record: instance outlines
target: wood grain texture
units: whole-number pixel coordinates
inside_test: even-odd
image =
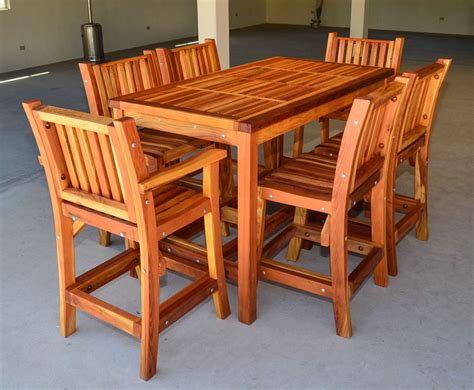
[[[182,120],[185,113],[194,123],[205,124],[204,119],[212,116],[215,127],[229,128],[229,125],[236,130],[247,132],[254,132],[264,127],[306,111],[393,75],[393,69],[330,63],[319,61],[280,57],[267,59],[175,83],[143,92],[136,93],[109,101],[111,107],[134,111],[145,105],[149,114],[165,118]]]

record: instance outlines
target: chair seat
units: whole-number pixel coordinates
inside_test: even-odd
[[[303,154],[297,158],[289,160],[280,167],[274,170],[259,180],[259,185],[263,187],[278,189],[290,193],[300,193],[304,192],[323,200],[330,200],[332,195],[332,190],[336,166],[336,159],[329,157],[316,154],[311,152]]]
[[[145,154],[159,160],[161,166],[174,161],[175,161],[189,154],[210,144],[210,142],[206,141],[155,130],[147,128],[141,128],[139,132],[141,143]]]
[[[202,217],[210,208],[209,198],[203,196],[201,192],[196,191],[183,185],[175,184],[168,184],[153,190],[153,194],[158,233],[161,237],[165,237],[171,234],[195,220]]]
[[[259,186],[278,190],[293,194],[309,196],[314,199],[319,199],[325,201],[330,201],[332,197],[332,193],[337,160],[338,149],[333,148],[334,154],[322,145],[322,147],[317,147],[311,152],[303,154],[297,158],[289,160],[280,167],[274,170],[259,180]],[[364,185],[367,180],[372,180],[374,176],[379,174],[383,166],[383,158],[375,158],[360,167],[357,173],[353,193]]]

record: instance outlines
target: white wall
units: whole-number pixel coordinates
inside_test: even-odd
[[[315,0],[266,0],[267,23],[296,24],[305,25],[309,25],[315,13],[311,13],[315,8]],[[323,25],[334,27],[348,27],[350,23],[350,0],[324,0],[322,17]]]
[[[86,0],[13,0],[9,11],[0,11],[0,73],[30,67],[82,57],[82,46],[80,26],[88,20]],[[197,0],[93,0],[94,21],[101,23],[104,33],[104,44],[106,52],[140,46],[153,43],[197,35]],[[26,51],[19,51],[20,45],[26,45]]]
[[[470,35],[474,34],[474,0],[369,0],[368,11],[369,9],[368,28],[377,29],[455,34]],[[267,23],[275,23],[309,25],[310,21],[313,16],[311,12],[314,8],[315,0],[267,0]],[[322,16],[322,25],[334,27],[349,27],[350,21],[351,0],[324,0]],[[440,21],[439,17],[444,17],[445,21]]]
[[[266,0],[229,0],[229,15],[230,29],[234,29],[239,28],[266,23]]]
[[[20,69],[82,57],[82,46],[80,26],[88,20],[86,0],[12,0],[11,10],[0,12],[0,73]],[[104,47],[107,52],[197,35],[197,0],[93,0],[94,21],[102,24],[104,35]],[[230,29],[265,23],[266,19],[265,0],[230,0]],[[26,51],[19,51],[20,45],[26,45]]]

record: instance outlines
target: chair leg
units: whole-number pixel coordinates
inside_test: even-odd
[[[416,155],[415,172],[415,199],[421,203],[422,208],[422,212],[420,217],[416,223],[416,239],[427,241],[429,237],[428,217],[427,200],[427,193],[428,189],[427,176],[428,172],[427,149],[425,145]]]
[[[140,246],[140,257],[141,269],[140,282],[141,292],[141,342],[140,365],[140,377],[144,380],[148,380],[156,374],[157,370],[158,349],[159,337],[159,314],[160,292],[160,281],[159,262],[158,245],[155,244],[156,248],[149,245],[144,244]]]
[[[383,247],[383,257],[375,268],[374,273],[374,281],[376,285],[387,288],[389,279],[388,275],[386,235],[386,217],[387,213],[386,209],[385,192],[385,181],[379,181],[372,190],[371,199],[371,228],[372,242],[373,242]]]
[[[219,144],[218,147],[227,150],[228,155],[227,158],[220,161],[220,172],[219,181],[220,197],[221,201],[226,201],[235,198],[235,187],[233,171],[233,164],[232,160],[231,147],[228,145],[223,144]],[[226,222],[221,222],[221,234],[225,237],[229,236],[229,224]]]
[[[277,168],[277,146],[274,138],[271,140],[264,143],[264,165],[267,170],[272,170]]]
[[[222,249],[221,237],[219,229],[220,223],[219,188],[218,189],[219,168],[219,164],[215,163],[208,166],[203,169],[203,195],[209,198],[211,203],[211,211],[204,216],[204,221],[209,273],[210,277],[217,281],[217,290],[213,294],[213,298],[217,317],[221,319],[227,318],[230,314],[230,308],[228,298]]]
[[[304,140],[304,126],[299,126],[301,127],[296,128],[294,132],[293,154],[293,158],[297,158],[298,157],[302,154],[303,150]]]
[[[257,207],[257,259],[260,260],[262,256],[264,243],[265,219],[266,221],[266,200],[262,198],[261,193],[261,187],[258,188]]]
[[[99,230],[99,244],[106,247],[110,246],[111,242],[111,233],[104,230]]]
[[[391,176],[393,177],[388,177],[386,207],[386,250],[388,273],[391,276],[397,276],[398,272],[396,245],[395,216],[395,209],[394,204],[395,196],[395,192],[396,168]]]
[[[320,118],[320,143],[328,142],[329,140],[330,121],[329,120],[328,118],[322,117],[324,118]]]
[[[350,309],[350,293],[348,279],[348,262],[347,243],[344,238],[347,234],[347,223],[346,216],[342,215],[336,219],[332,214],[330,228],[330,246],[331,278],[333,290],[333,306],[335,321],[337,335],[347,338],[351,338],[352,334],[352,327]]]
[[[302,246],[302,239],[297,237],[292,237],[289,243],[287,254],[287,259],[291,261],[298,261],[299,257]],[[300,225],[306,225],[308,218],[308,210],[300,207],[295,207],[294,223]]]
[[[72,219],[60,214],[56,219],[56,237],[58,260],[59,288],[60,296],[60,335],[67,337],[76,331],[76,308],[66,302],[66,288],[75,283],[75,265],[74,252],[73,229],[73,224]]]

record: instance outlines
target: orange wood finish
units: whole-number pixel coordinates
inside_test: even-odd
[[[55,221],[58,258],[60,305],[60,333],[66,337],[76,330],[76,308],[84,311],[136,337],[141,340],[140,377],[146,381],[156,373],[159,333],[211,295],[214,299],[217,317],[223,319],[230,314],[225,279],[219,228],[219,201],[217,188],[219,161],[226,157],[226,151],[210,148],[185,161],[151,174],[147,170],[144,152],[135,123],[131,118],[116,119],[43,105],[38,101],[30,101],[23,104],[39,148],[49,187]],[[159,241],[204,216],[207,241],[208,266],[191,285],[160,304],[160,277],[166,270],[166,263],[159,251]],[[74,253],[73,224],[76,220],[109,232],[115,233],[137,244],[111,259],[76,278]],[[91,295],[91,293],[124,273],[138,268],[141,293],[141,318],[136,316]],[[202,193],[177,184],[180,178],[195,169],[203,169],[204,188]]]
[[[385,231],[386,217],[385,200],[387,188],[387,171],[396,154],[397,141],[401,128],[400,124],[405,103],[410,80],[401,76],[394,81],[364,97],[354,100],[339,151],[334,155],[328,156],[325,149],[316,149],[297,158],[291,159],[259,181],[260,191],[259,205],[263,208],[266,200],[313,210],[325,214],[325,222],[317,237],[322,246],[329,245],[331,266],[330,277],[325,279],[318,275],[320,289],[311,292],[332,298],[337,334],[349,338],[352,334],[351,318],[349,301],[354,289],[358,287],[366,277],[373,273],[376,284],[385,287],[388,283]],[[352,207],[366,194],[372,197],[372,229],[370,243],[371,249],[356,269],[354,274],[349,274],[348,265],[348,215]],[[281,277],[272,280],[298,288],[299,284]],[[307,224],[303,213],[297,211],[297,216],[303,215],[302,219],[295,218],[296,226]],[[266,214],[260,211],[259,216],[264,219]],[[262,271],[262,276],[266,278],[266,271]],[[302,289],[308,291],[303,283]],[[262,221],[257,225],[265,225]],[[261,233],[258,237],[263,240]],[[327,286],[322,285],[325,280]]]
[[[257,180],[258,174],[257,155],[258,145],[275,138],[352,103],[353,99],[384,85],[386,79],[393,75],[392,69],[330,63],[319,61],[280,57],[274,57],[153,89],[110,100],[110,106],[125,115],[135,118],[138,125],[159,130],[237,146],[238,152],[238,229],[239,251],[238,255],[239,303],[239,319],[248,324],[256,319],[257,247],[256,240],[257,196]]]

